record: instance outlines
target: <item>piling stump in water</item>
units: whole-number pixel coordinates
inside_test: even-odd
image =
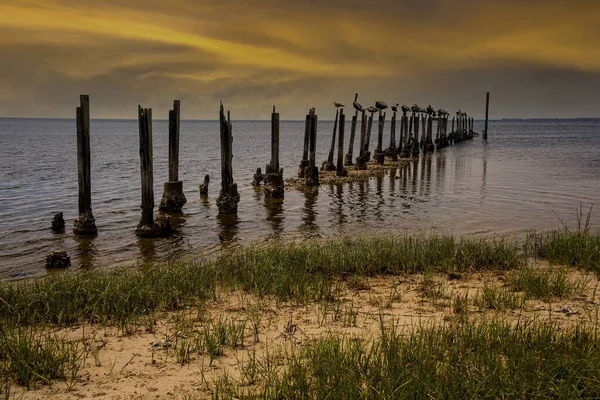
[[[91,171],[90,148],[90,126],[89,95],[80,95],[80,107],[76,108],[77,151],[79,196],[78,194],[79,212],[79,216],[75,219],[74,224],[73,233],[80,235],[97,235],[97,230],[92,212],[91,203]]]
[[[67,253],[63,250],[54,250],[47,254],[45,258],[45,267],[48,269],[59,269],[66,268],[70,267],[70,258]]]
[[[55,233],[63,233],[65,230],[65,223],[62,212],[61,212],[54,214],[51,224],[52,231]]]
[[[420,108],[419,107],[415,105],[412,109],[413,113],[414,133],[411,152],[412,156],[417,157],[418,157],[420,153],[419,142],[419,112]],[[416,106],[416,110],[415,112],[415,108]]]
[[[313,107],[309,114],[310,118],[309,127],[309,163],[306,169],[304,177],[306,186],[319,186],[319,171],[315,164],[316,151],[317,131],[317,126],[318,118],[315,113],[315,109]]]
[[[396,144],[396,133],[395,135],[396,127],[396,116],[397,112],[393,111],[391,123],[390,134],[390,142],[389,146],[385,151],[385,156],[389,157],[394,161],[398,161],[398,150]]]
[[[371,160],[371,153],[369,149],[370,145],[370,140],[372,128],[373,117],[373,113],[370,113],[368,120],[367,126],[367,130],[365,138],[363,157],[365,161],[365,163]]]
[[[233,182],[232,167],[232,160],[233,156],[232,149],[232,128],[229,111],[226,119],[224,112],[223,104],[221,102],[219,115],[220,125],[221,151],[221,176],[222,178],[220,194],[216,202],[219,210],[219,214],[237,214],[237,208],[240,198],[239,194],[237,190],[237,185]]]
[[[152,147],[152,109],[144,109],[138,106],[139,140],[140,144],[139,151],[140,155],[141,177],[142,203],[142,216],[136,230],[136,235],[143,237],[161,237],[170,235],[172,232],[172,227],[168,216],[160,215],[153,219],[154,196],[153,191],[153,170]]]
[[[407,107],[403,106],[403,114],[401,118],[401,140],[402,144],[400,152],[400,158],[409,158],[411,154],[411,144],[410,139],[411,141],[412,122],[412,118],[409,125],[409,119],[407,115]]]
[[[489,92],[487,92],[486,95],[486,102],[485,115],[485,119],[483,135],[483,139],[487,140],[488,136],[488,122],[489,102]]]
[[[183,191],[183,184],[178,178],[179,156],[180,117],[180,100],[175,100],[173,109],[169,111],[169,181],[164,183],[164,192],[159,206],[159,210],[169,212],[180,212],[183,206],[187,201]]]
[[[306,115],[305,124],[305,130],[303,146],[303,153],[301,161],[298,168],[298,178],[304,178],[306,170],[309,164],[308,153],[309,148],[310,122],[311,121],[310,112]]]
[[[284,190],[283,169],[279,169],[279,133],[280,129],[279,122],[279,113],[275,112],[275,105],[273,108],[271,123],[271,162],[266,167],[265,185],[264,189],[266,197],[279,198],[284,198]]]
[[[208,191],[210,179],[209,174],[205,175],[204,181],[199,186],[199,192],[200,196],[206,196],[208,193]]]
[[[366,131],[365,111],[363,110],[361,114],[361,132],[359,144],[359,155],[356,159],[355,169],[360,170],[366,170],[367,168],[366,162],[368,161],[365,154]]]
[[[260,167],[256,169],[256,171],[254,175],[253,174],[252,186],[256,187],[260,187],[262,182],[264,182],[265,177]]]

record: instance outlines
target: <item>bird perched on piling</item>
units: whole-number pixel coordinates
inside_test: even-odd
[[[379,108],[375,106],[371,106],[367,108],[366,111],[371,112],[369,113],[374,113],[380,111],[380,108]]]
[[[411,107],[411,111],[414,113],[416,113],[420,112],[421,108],[416,104],[415,104]]]
[[[433,115],[435,115],[435,111],[431,105],[428,105],[427,109],[426,110],[427,113]]]
[[[345,105],[338,102],[333,102],[333,103],[336,108],[340,108],[345,106]]]
[[[408,112],[412,110],[407,106],[406,105],[402,105],[401,109],[402,109],[403,112]]]
[[[362,113],[364,110],[362,106],[357,102],[358,94],[359,93],[355,93],[355,97],[354,99],[353,106],[355,109],[357,111]]]
[[[461,116],[462,114],[461,110],[459,109],[456,113],[457,116]]]
[[[384,110],[388,108],[387,104],[385,102],[378,100],[377,102],[376,100],[375,106],[380,110]]]
[[[391,107],[391,108],[393,112],[397,112],[398,110],[399,103],[396,103],[396,104]]]

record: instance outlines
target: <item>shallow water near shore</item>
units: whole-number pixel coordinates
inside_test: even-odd
[[[270,121],[233,121],[234,178],[241,196],[237,217],[218,217],[216,203],[220,185],[220,157],[217,121],[181,121],[180,175],[188,201],[182,214],[173,216],[178,233],[169,239],[139,239],[133,234],[140,217],[140,181],[137,121],[95,120],[91,121],[92,204],[98,230],[96,238],[78,237],[72,234],[72,223],[77,214],[77,174],[75,120],[29,119],[0,119],[0,280],[45,275],[43,260],[49,250],[64,249],[69,253],[74,267],[112,266],[213,254],[225,247],[234,247],[272,239],[293,240],[382,232],[421,233],[435,231],[460,235],[516,235],[530,229],[544,229],[562,226],[556,214],[571,228],[576,228],[576,208],[583,202],[585,219],[588,207],[600,198],[600,120],[550,121],[491,121],[487,143],[479,137],[413,160],[407,165],[366,181],[321,186],[317,192],[286,191],[284,201],[269,200],[250,186],[252,175],[258,166],[263,169],[270,158]],[[301,157],[304,121],[281,121],[281,162],[285,177],[294,177]],[[163,183],[167,178],[168,146],[166,121],[153,121],[155,204],[159,204]],[[319,121],[318,164],[327,158],[333,122]],[[65,234],[53,234],[49,227],[54,212],[63,212],[67,225]],[[208,199],[200,199],[198,188],[206,173],[211,176]],[[600,225],[600,213],[592,212],[592,227]],[[383,144],[389,143],[389,124],[387,120]],[[476,120],[475,129],[481,131],[482,123]]]

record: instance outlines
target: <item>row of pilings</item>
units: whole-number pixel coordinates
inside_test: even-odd
[[[422,108],[417,105],[411,107],[395,105],[392,109],[389,146],[384,149],[383,144],[387,105],[379,100],[375,106],[364,109],[357,102],[357,93],[353,105],[355,109],[351,124],[348,148],[344,154],[346,116],[343,104],[335,103],[336,109],[332,138],[327,160],[321,164],[321,171],[334,171],[337,177],[346,177],[350,169],[365,170],[372,159],[374,165],[383,165],[387,159],[393,162],[435,151],[478,135],[474,130],[474,119],[460,110],[451,118],[451,129],[448,133],[450,113],[442,109],[436,110],[432,107]],[[165,184],[159,208],[163,213],[154,217],[152,122],[152,109],[138,107],[139,142],[142,214],[136,232],[139,237],[158,237],[171,235],[172,231],[170,220],[164,213],[181,211],[186,202],[183,192],[183,183],[178,177],[179,164],[180,101],[175,99],[173,107],[169,112],[169,179]],[[73,233],[83,235],[96,235],[97,231],[91,205],[91,194],[90,115],[88,95],[80,95],[80,105],[76,110],[77,146],[79,201],[79,214],[74,223]],[[237,214],[237,208],[240,198],[233,176],[232,162],[233,156],[232,144],[233,140],[231,116],[221,103],[219,110],[219,119],[221,158],[221,188],[216,202],[220,214]],[[271,161],[267,164],[264,175],[259,167],[252,182],[255,187],[262,187],[267,197],[284,198],[285,185],[279,161],[279,115],[274,105],[271,117]],[[302,157],[296,174],[308,188],[318,186],[320,175],[316,157],[318,118],[314,107],[306,114]],[[371,159],[370,143],[374,117],[378,113],[377,143]],[[64,221],[60,213],[55,215],[52,225],[54,232],[64,232]],[[359,115],[361,120],[357,154],[354,160],[354,147]],[[199,188],[201,196],[206,195],[210,179],[208,174]],[[483,137],[487,139],[487,121],[489,102],[489,92],[486,98],[486,118]],[[333,157],[337,146],[337,158]],[[399,135],[396,143],[396,131]],[[398,121],[397,112],[401,113]]]

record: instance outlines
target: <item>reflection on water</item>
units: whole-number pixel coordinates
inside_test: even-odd
[[[220,244],[225,248],[230,247],[234,247],[239,240],[238,233],[239,235],[239,217],[236,215],[218,214],[217,218],[219,234],[218,235]]]
[[[73,235],[76,242],[76,250],[75,255],[79,264],[80,268],[91,269],[95,264],[95,258],[97,257],[98,253],[94,245],[95,236],[79,236]]]
[[[283,211],[283,205],[284,199],[265,197],[264,205],[266,210],[266,220],[271,224],[273,233],[269,237],[270,239],[277,238],[283,232],[284,228],[285,217]]]
[[[492,122],[488,141],[477,139],[425,154],[368,181],[324,185],[311,191],[287,190],[285,200],[267,199],[262,190],[254,190],[250,184],[255,167],[265,164],[270,140],[270,122],[239,122],[234,132],[241,132],[234,140],[234,175],[241,196],[237,216],[219,216],[215,201],[219,191],[220,170],[218,124],[214,122],[183,121],[181,130],[180,173],[188,201],[182,213],[170,215],[176,232],[171,238],[139,239],[133,234],[140,215],[138,136],[136,121],[92,121],[92,203],[99,235],[95,238],[75,237],[70,230],[58,236],[48,229],[54,212],[63,212],[69,227],[77,214],[76,144],[73,139],[73,121],[48,120],[4,120],[0,118],[0,176],[7,178],[0,180],[0,278],[44,275],[43,260],[49,250],[62,249],[67,251],[75,268],[89,268],[169,260],[186,255],[199,256],[217,252],[224,247],[235,247],[274,238],[290,240],[338,235],[354,235],[388,230],[390,226],[402,233],[427,232],[434,229],[457,234],[517,233],[533,228],[557,227],[560,223],[549,210],[548,205],[571,227],[576,221],[574,209],[581,202],[586,206],[600,198],[600,122]],[[296,171],[303,144],[304,121],[281,123],[281,166],[286,171]],[[166,121],[154,121],[155,196],[162,192],[168,169],[168,127]],[[333,122],[324,121],[318,125],[327,134],[319,135],[316,159],[327,159]],[[198,186],[208,173],[214,179],[207,196],[199,197]],[[599,213],[593,213],[592,226],[600,225]]]

